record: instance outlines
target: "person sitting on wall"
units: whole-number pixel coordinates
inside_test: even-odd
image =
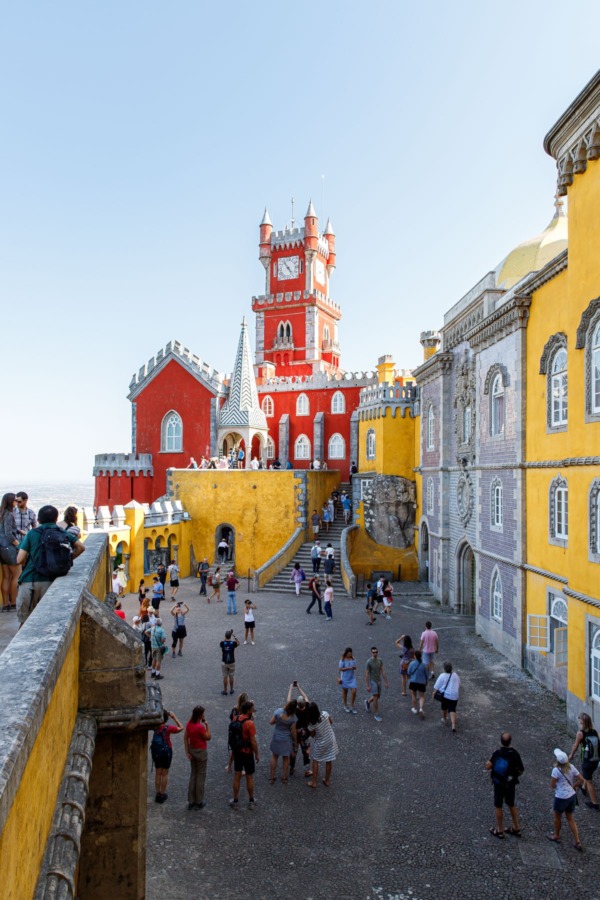
[[[190,457],[189,465],[185,468],[192,469],[197,469],[198,465],[194,457]]]
[[[272,469],[276,470],[280,470],[282,467],[281,463],[279,459],[280,458],[276,458],[272,464]]]

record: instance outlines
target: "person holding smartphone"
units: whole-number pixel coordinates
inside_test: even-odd
[[[184,746],[186,754],[191,766],[190,777],[188,788],[188,810],[201,809],[205,806],[204,795],[208,756],[207,751],[207,743],[211,738],[210,729],[206,721],[205,710],[204,706],[198,705],[193,710],[184,732]]]

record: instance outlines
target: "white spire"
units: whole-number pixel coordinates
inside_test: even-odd
[[[336,236],[332,225],[331,220],[328,216],[327,224],[324,233],[324,235]]]
[[[261,221],[260,225],[272,225],[272,224],[267,206],[265,209],[262,221]]]
[[[305,218],[310,217],[316,217],[316,212],[313,205],[312,200],[313,199],[310,199],[308,208],[306,213]]]
[[[229,427],[267,429],[266,417],[260,407],[254,374],[246,321],[244,316],[242,323],[240,336],[234,369],[232,374],[228,397],[220,412],[219,421],[219,428]]]

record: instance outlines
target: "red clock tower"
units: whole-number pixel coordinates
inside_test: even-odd
[[[341,317],[340,306],[331,300],[329,289],[330,278],[336,262],[335,235],[329,220],[323,234],[319,233],[317,216],[311,200],[304,218],[304,227],[297,227],[294,220],[281,231],[274,231],[267,209],[260,226],[259,258],[266,271],[265,295],[253,298],[252,306],[256,316],[256,361],[259,380],[275,376],[309,376],[323,373],[336,374],[339,370],[338,323]]]

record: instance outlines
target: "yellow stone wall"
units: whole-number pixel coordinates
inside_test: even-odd
[[[0,836],[0,875],[3,900],[22,900],[33,896],[52,823],[58,793],[77,713],[79,662],[79,625],[67,654],[4,827]]]
[[[190,535],[197,560],[207,556],[212,563],[215,551],[215,534],[219,525],[227,524],[235,528],[235,541],[236,571],[239,575],[263,565],[291,538],[298,524],[298,490],[299,480],[295,478],[293,470],[263,471],[177,470],[178,489],[176,499],[180,499],[191,516]],[[313,473],[326,481],[336,474],[332,472]],[[320,496],[318,491],[313,495],[315,502]]]
[[[600,422],[586,423],[584,401],[585,351],[575,347],[576,333],[582,314],[591,300],[600,296],[600,215],[600,161],[588,161],[586,173],[576,175],[568,191],[569,213],[569,237],[568,268],[537,290],[533,296],[527,330],[527,380],[526,457],[529,462],[552,461],[600,455]],[[550,465],[543,468],[528,468],[526,474],[527,507],[529,520],[527,530],[527,561],[529,565],[567,579],[569,589],[594,597],[599,597],[600,566],[588,560],[588,492],[592,480],[600,477],[600,466],[563,466]],[[539,373],[540,361],[545,344],[552,335],[563,331],[567,338],[568,366],[568,424],[565,431],[548,433],[546,407],[547,377]],[[586,615],[599,617],[600,610],[569,597],[567,688],[569,693],[585,703],[588,695],[585,620]],[[568,541],[566,547],[551,545],[548,538],[549,490],[551,481],[559,474],[566,479],[568,486]],[[527,615],[548,615],[547,590],[560,594],[563,585],[553,579],[529,572],[527,576]]]

